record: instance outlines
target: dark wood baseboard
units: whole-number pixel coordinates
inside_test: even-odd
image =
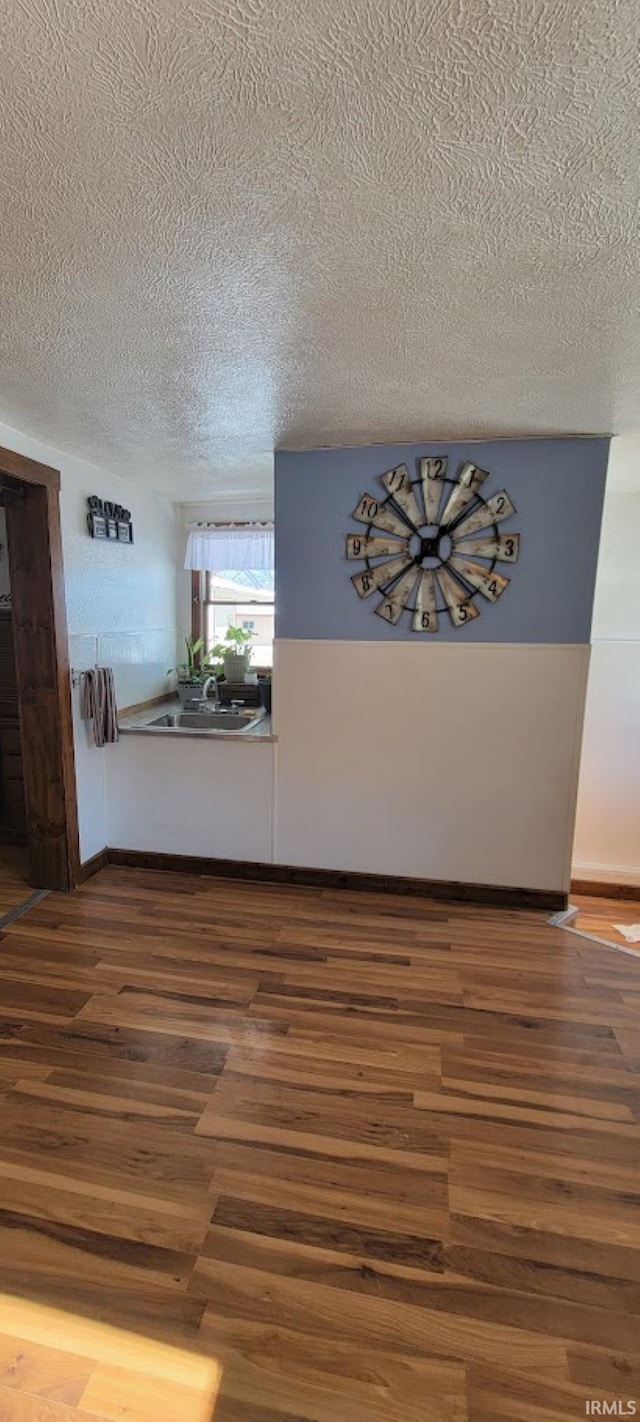
[[[91,858],[81,864],[78,873],[78,883],[83,883],[108,866],[110,861],[109,856],[109,850],[105,848]]]
[[[184,873],[249,881],[299,885],[327,889],[343,889],[402,895],[455,902],[554,912],[567,908],[567,895],[558,891],[428,880],[356,872],[283,865],[111,848],[106,851],[108,863],[115,866]]]
[[[572,879],[571,884],[571,892],[580,895],[603,898],[636,901],[640,901],[640,886],[622,883],[612,883],[605,881],[596,881],[581,879]]]

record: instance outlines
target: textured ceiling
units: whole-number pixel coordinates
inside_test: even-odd
[[[198,0],[5,0],[0,104],[2,188],[0,417],[41,438],[180,499],[264,491],[271,481],[272,447],[495,433],[616,430],[640,426],[637,270],[633,245],[639,170],[636,51],[639,12],[633,0]]]

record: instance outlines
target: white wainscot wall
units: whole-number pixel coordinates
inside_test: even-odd
[[[640,884],[640,560],[637,555],[640,536],[640,435],[631,435],[612,440],[609,481],[606,495],[594,608],[592,653],[587,694],[574,852],[574,877],[614,883]]]
[[[106,797],[107,801],[107,842],[110,847],[137,850],[265,862],[272,860],[273,785],[275,743],[256,740],[240,742],[206,738],[146,735],[123,735],[117,745],[107,747]]]
[[[575,877],[608,882],[640,885],[640,640],[594,643],[591,654],[575,837],[573,870]]]
[[[463,646],[308,640],[277,642],[274,677],[275,727],[279,739],[274,858],[282,863],[487,884],[567,891],[581,730],[589,650],[586,646],[480,644]]]

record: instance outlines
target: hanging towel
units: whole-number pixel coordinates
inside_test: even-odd
[[[97,747],[118,741],[118,726],[113,671],[107,667],[96,667],[84,673],[81,691],[81,718],[92,722],[94,742]]]

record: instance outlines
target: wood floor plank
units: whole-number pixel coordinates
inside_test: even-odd
[[[77,1407],[94,1369],[94,1361],[70,1353],[10,1337],[6,1335],[0,1335],[0,1388],[33,1395],[64,1404],[73,1408]]]
[[[414,1354],[391,1353],[334,1339],[330,1341],[289,1328],[282,1323],[275,1328],[251,1321],[233,1319],[208,1307],[200,1332],[223,1363],[222,1396],[232,1396],[250,1406],[266,1402],[287,1409],[285,1416],[308,1419],[312,1422],[415,1422],[467,1422],[464,1369],[457,1363],[426,1355],[419,1360]]]
[[[363,893],[232,882],[187,875],[107,868],[73,896],[48,895],[0,938],[0,1422],[71,1422],[75,1419],[187,1422],[553,1422],[585,1414],[586,1400],[640,1395],[640,1119],[639,960],[551,927],[541,914]]]
[[[28,851],[22,847],[0,844],[0,919],[20,905],[33,893],[33,886],[29,883],[28,862]]]
[[[134,1368],[126,1368],[100,1362],[94,1369],[81,1397],[80,1406],[81,1415],[91,1415],[117,1422],[126,1417],[126,1422],[168,1422],[211,1422],[211,1395],[208,1388],[198,1389],[163,1378],[156,1378],[136,1372]]]
[[[395,1300],[360,1294],[350,1297],[348,1309],[343,1306],[339,1333],[354,1346],[387,1347],[392,1351],[422,1356],[426,1348],[432,1356],[460,1361],[474,1359],[500,1362],[507,1352],[514,1366],[524,1371],[542,1369],[550,1376],[569,1377],[565,1342],[541,1337],[525,1330],[414,1306]],[[279,1277],[260,1270],[201,1257],[194,1271],[192,1287],[220,1312],[270,1326],[284,1325],[313,1337],[336,1337],[336,1293],[330,1286],[300,1279]]]
[[[0,1422],[87,1422],[89,1415],[56,1400],[39,1397],[23,1392],[17,1393],[13,1390],[0,1385]],[[96,1418],[94,1413],[93,1422],[107,1422],[107,1419]]]
[[[571,895],[571,905],[578,907],[578,913],[571,923],[571,927],[578,932],[592,935],[606,945],[625,949],[625,953],[637,954],[640,962],[640,944],[631,944],[619,930],[618,925],[631,925],[640,921],[640,888],[634,900],[615,898],[596,897],[580,893]],[[610,959],[615,955],[609,954]]]

